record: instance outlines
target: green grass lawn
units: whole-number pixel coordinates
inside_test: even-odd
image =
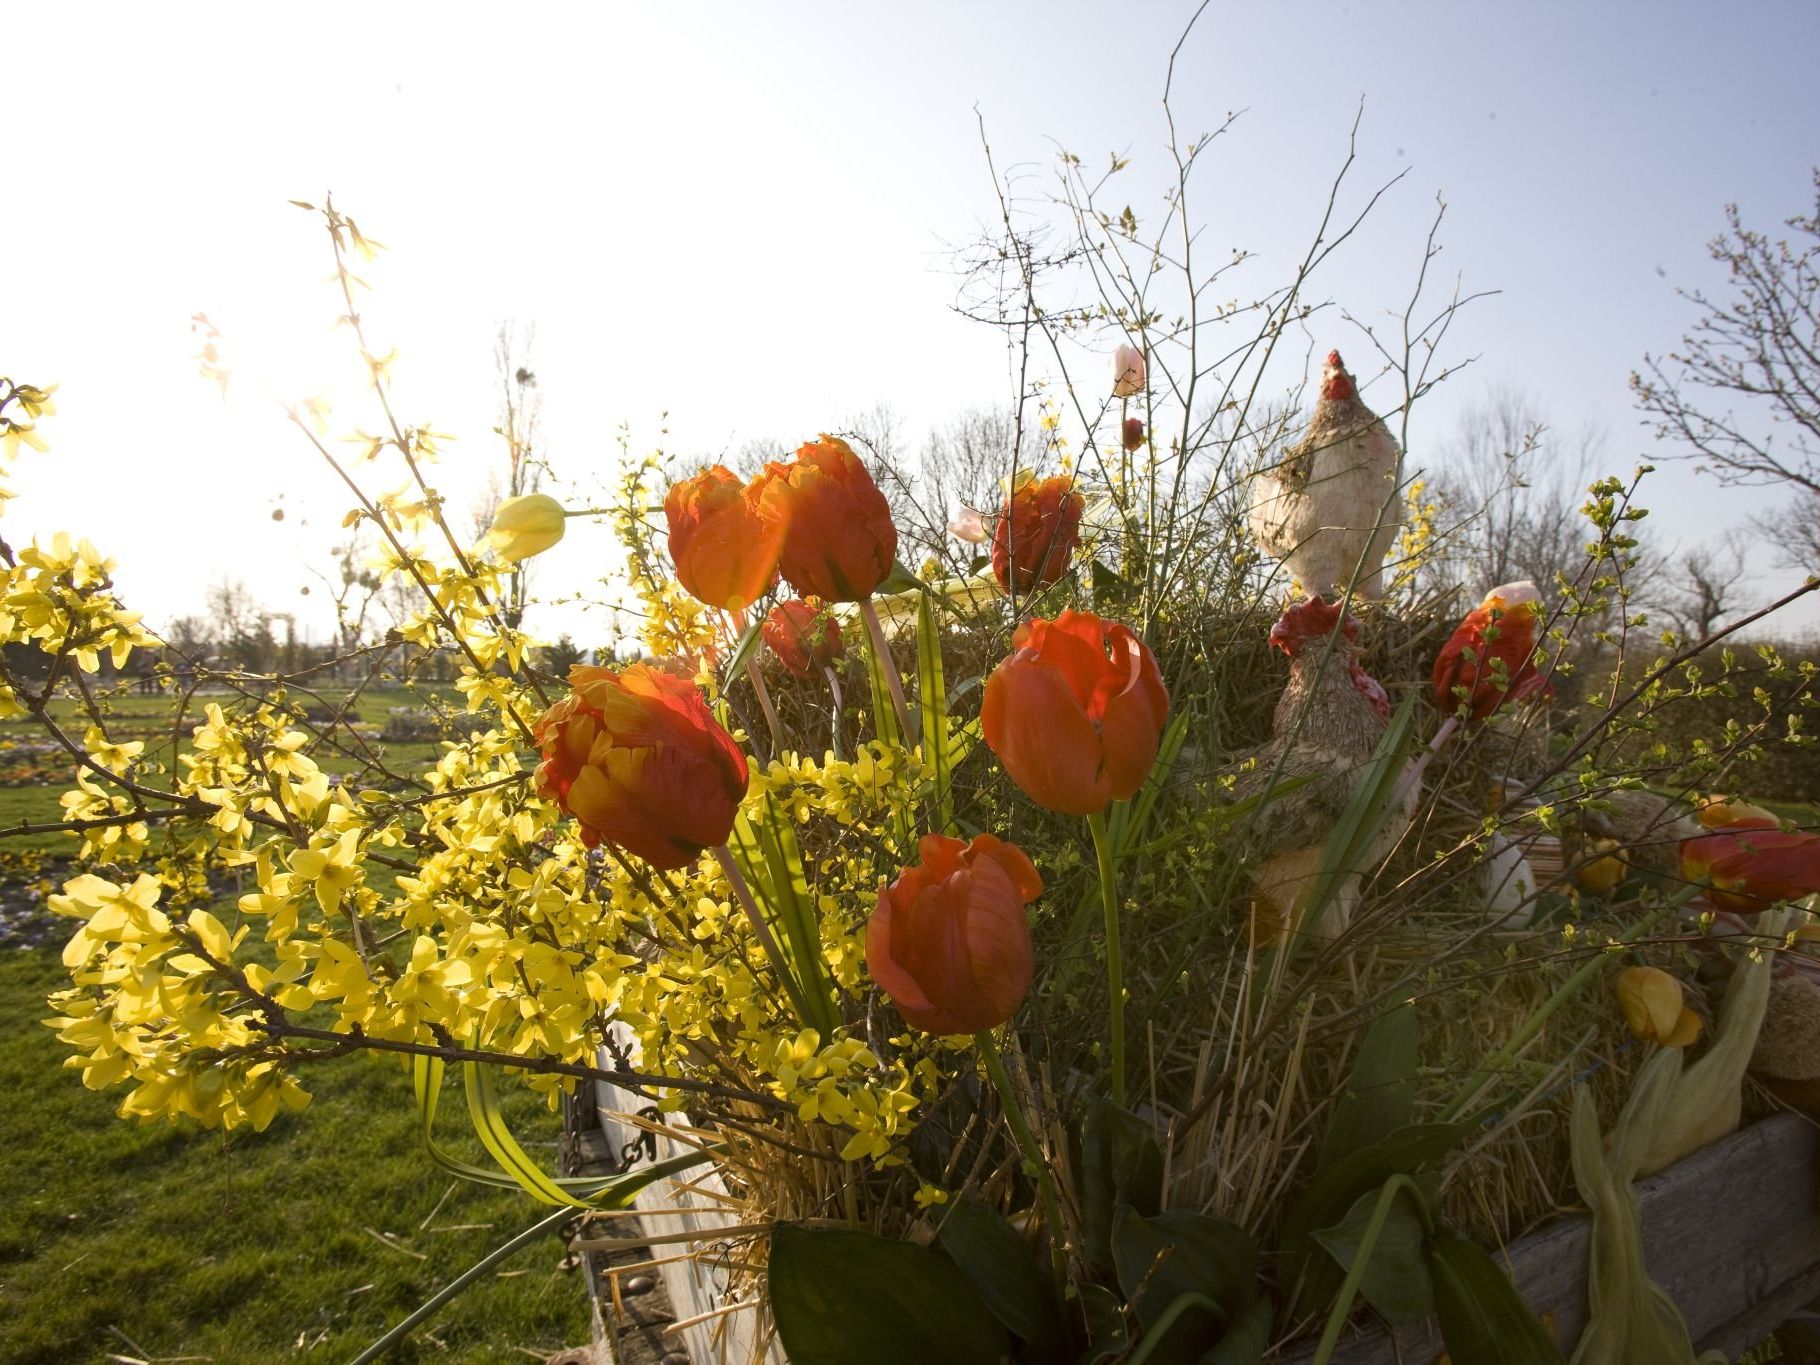
[[[279,1118],[265,1134],[223,1135],[115,1118],[116,1095],[89,1093],[63,1064],[67,1051],[43,1025],[46,993],[67,982],[54,951],[33,948],[0,954],[0,1348],[3,1365],[63,1365],[122,1357],[184,1357],[197,1362],[347,1361],[447,1281],[548,1212],[525,1197],[454,1181],[429,1162],[416,1131],[407,1074],[393,1062],[360,1057],[319,1066],[303,1078],[316,1099],[301,1115]],[[564,1248],[554,1236],[533,1246],[461,1295],[389,1360],[523,1361],[588,1339],[585,1287],[575,1273],[557,1268]],[[522,1140],[553,1139],[554,1122],[528,1094],[512,1110]],[[448,1145],[478,1161],[478,1143],[451,1130]],[[445,1112],[465,1112],[453,1094]]]

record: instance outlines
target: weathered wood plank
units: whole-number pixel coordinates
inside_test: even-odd
[[[1699,1347],[1723,1349],[1733,1356],[1773,1329],[1820,1288],[1820,1213],[1816,1212],[1820,1154],[1820,1128],[1802,1116],[1784,1114],[1753,1124],[1638,1185],[1645,1259],[1651,1275],[1677,1302]],[[1585,1325],[1590,1218],[1579,1214],[1558,1220],[1510,1247],[1505,1258],[1516,1285],[1533,1308],[1553,1315],[1562,1345],[1570,1347]],[[1391,1333],[1380,1327],[1353,1332],[1334,1355],[1335,1365],[1394,1365],[1433,1361],[1442,1349],[1438,1331],[1426,1322]],[[1303,1365],[1314,1356],[1311,1345],[1286,1354],[1291,1365]]]
[[[718,1198],[728,1192],[717,1171],[701,1166],[675,1178],[654,1183],[635,1198],[643,1235],[653,1238],[700,1233],[739,1222],[737,1211]],[[760,1347],[761,1308],[750,1306],[722,1313],[671,1334],[696,1365],[787,1365],[774,1340]],[[725,1279],[710,1240],[702,1240],[701,1255],[673,1261],[659,1270],[678,1323],[730,1307],[724,1291]],[[647,1133],[626,1118],[646,1108],[648,1101],[603,1081],[595,1084],[600,1127],[617,1146],[648,1139],[643,1162],[662,1161],[690,1150],[664,1137]],[[661,1257],[680,1256],[689,1248],[686,1244],[660,1243],[654,1249]],[[624,1047],[632,1043],[629,1033],[619,1033],[618,1042]],[[603,1052],[602,1067],[615,1065],[611,1057]]]

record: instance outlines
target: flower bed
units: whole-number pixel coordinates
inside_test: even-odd
[[[1018,449],[993,500],[911,542],[886,469],[831,433],[749,471],[632,466],[608,508],[572,509],[544,492],[508,498],[481,547],[462,543],[423,476],[435,433],[397,425],[379,365],[373,369],[389,450],[411,482],[356,506],[420,608],[386,640],[409,668],[457,656],[466,711],[420,770],[397,771],[333,710],[294,706],[286,677],[209,705],[170,763],[147,758],[90,703],[81,778],[63,805],[87,866],[48,903],[72,925],[55,1024],[90,1087],[125,1087],[124,1115],[258,1129],[307,1104],[310,1067],[371,1049],[408,1063],[428,1161],[557,1206],[613,1213],[642,1198],[661,1246],[714,1246],[703,1333],[775,1332],[794,1365],[1136,1360],[1251,1365],[1291,1337],[1330,1363],[1360,1306],[1403,1326],[1436,1317],[1454,1360],[1545,1365],[1561,1351],[1494,1257],[1577,1197],[1593,1214],[1591,1353],[1691,1362],[1689,1327],[1641,1270],[1637,1182],[1732,1132],[1775,971],[1815,972],[1800,901],[1820,891],[1820,838],[1712,791],[1747,740],[1729,732],[1698,754],[1620,768],[1612,740],[1708,685],[1675,654],[1591,688],[1574,627],[1619,603],[1638,510],[1615,479],[1590,490],[1587,562],[1550,585],[1503,583],[1463,614],[1383,562],[1401,532],[1400,446],[1337,351],[1328,352],[1306,429],[1280,428],[1268,462],[1239,468],[1235,437],[1187,479],[1200,417],[1159,438],[1169,391],[1150,374],[1194,356],[1140,326],[1114,353],[1110,397],[1027,460]],[[9,678],[0,701],[42,717],[62,676],[153,645],[96,551],[64,537],[20,551],[5,580],[9,639],[55,661],[45,681]],[[521,625],[523,561],[561,541],[574,517],[606,517],[621,538],[641,657],[548,676]],[[648,1126],[653,1158],[609,1177],[556,1177],[513,1137],[498,1096],[520,1082],[553,1103],[600,1082]],[[457,1078],[491,1166],[455,1161],[440,1140],[445,1082]],[[324,207],[343,291],[359,229]],[[341,738],[358,771],[330,776],[315,756]],[[250,881],[231,907],[210,877],[227,868]],[[1574,1310],[1554,1280],[1537,1293],[1568,1327]],[[1778,1298],[1726,1294],[1726,1321]],[[1283,594],[1256,547],[1301,586]],[[1212,488],[1250,497],[1211,511]]]

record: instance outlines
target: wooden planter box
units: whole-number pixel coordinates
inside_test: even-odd
[[[1820,1127],[1801,1115],[1781,1114],[1753,1124],[1638,1184],[1645,1257],[1651,1276],[1678,1303],[1699,1350],[1717,1349],[1734,1359],[1820,1295]],[[1551,1318],[1564,1352],[1569,1354],[1585,1323],[1590,1219],[1584,1214],[1563,1217],[1510,1246],[1502,1258],[1529,1305]],[[742,1308],[683,1329],[675,1336],[694,1365],[788,1365],[774,1342],[758,1356],[759,1308]],[[718,1188],[718,1176],[697,1170],[692,1184],[662,1181],[641,1194],[638,1207],[673,1210],[640,1218],[648,1236],[726,1226],[735,1221],[704,1192]],[[1400,1329],[1368,1328],[1350,1331],[1334,1355],[1335,1365],[1430,1365],[1444,1349],[1438,1330],[1431,1321]],[[678,1321],[725,1308],[709,1256],[667,1264],[661,1271]],[[614,1143],[629,1142],[636,1132],[622,1116],[643,1106],[637,1098],[603,1083],[597,1097],[603,1129]],[[1285,1365],[1304,1365],[1314,1357],[1311,1342],[1274,1356]],[[656,1160],[674,1154],[660,1139]],[[683,1247],[658,1248],[660,1254],[678,1254]]]

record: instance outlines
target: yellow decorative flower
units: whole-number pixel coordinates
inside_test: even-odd
[[[1679,979],[1660,969],[1652,967],[1629,967],[1620,973],[1614,986],[1629,1030],[1640,1040],[1672,1048],[1683,1048],[1694,1042],[1701,1032],[1702,1022],[1699,1016],[1685,1007],[1682,984]]]
[[[514,563],[541,553],[558,543],[564,536],[566,516],[562,505],[555,499],[540,492],[507,499],[499,505],[488,534],[489,541],[501,558]]]

